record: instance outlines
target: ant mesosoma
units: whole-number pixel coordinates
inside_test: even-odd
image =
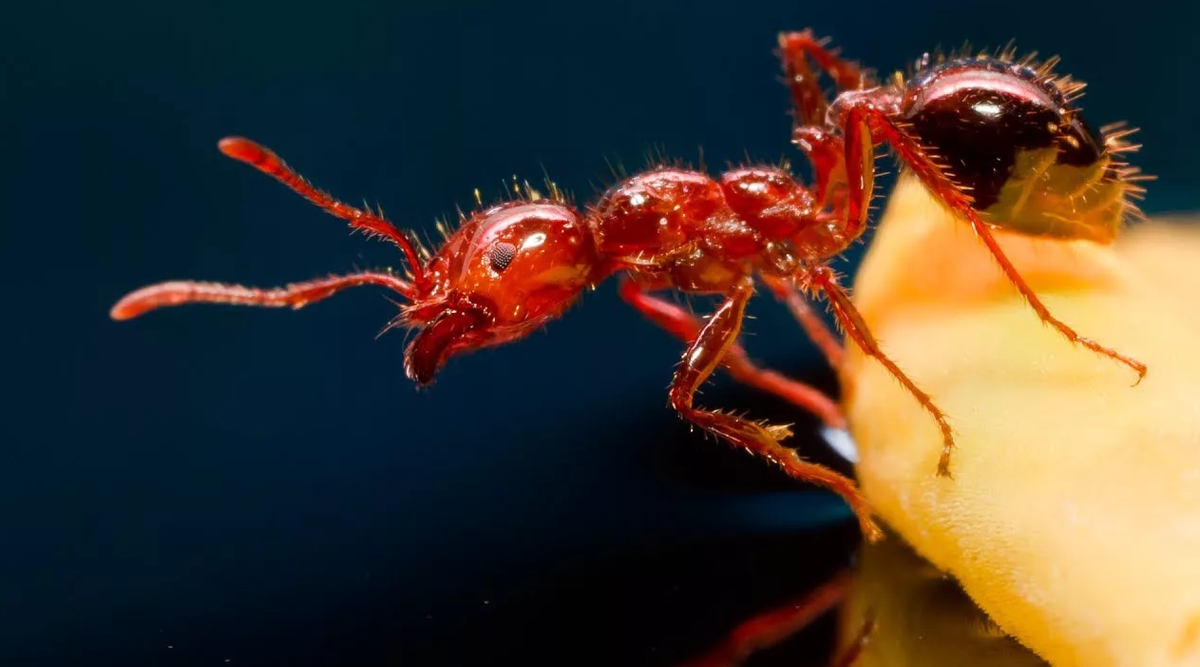
[[[937,198],[970,224],[1038,315],[1073,341],[1132,366],[1141,378],[1145,366],[1079,335],[1051,315],[1008,262],[991,233],[992,226],[1054,237],[1110,241],[1122,223],[1135,170],[1115,158],[1133,149],[1121,140],[1129,131],[1093,132],[1070,103],[1081,86],[1005,54],[931,62],[926,55],[913,78],[878,87],[868,72],[832,54],[807,31],[780,35],[781,56],[795,107],[794,141],[814,164],[815,188],[803,187],[785,167],[742,167],[713,177],[688,168],[663,166],[621,180],[587,208],[574,207],[551,183],[549,197],[526,190],[528,196],[473,212],[425,263],[423,248],[377,213],[348,206],[312,186],[270,150],[244,138],[223,138],[220,151],[273,177],[353,228],[392,241],[406,257],[408,277],[369,271],[267,289],[213,283],[165,282],[132,292],[113,307],[112,317],[123,321],[159,307],[199,302],[298,308],[349,287],[370,284],[389,289],[409,301],[387,328],[408,327],[420,330],[405,351],[406,375],[418,385],[427,385],[450,356],[519,340],[562,314],[585,289],[621,272],[619,295],[641,313],[689,345],[668,391],[673,408],[694,424],[776,464],[792,477],[825,486],[847,499],[869,540],[882,536],[854,482],[832,470],[803,460],[781,442],[791,430],[695,406],[696,389],[721,365],[742,382],[779,395],[817,414],[830,429],[845,429],[845,420],[836,403],[815,389],[753,364],[737,342],[745,309],[759,279],[786,304],[834,365],[840,363],[841,345],[808,306],[804,294],[823,294],[848,337],[889,370],[936,420],[945,439],[938,473],[947,474],[954,435],[943,412],[881,350],[828,264],[865,233],[874,181],[875,144],[888,143]],[[726,297],[707,322],[650,292],[668,289]],[[829,103],[806,58],[834,77],[840,94]]]

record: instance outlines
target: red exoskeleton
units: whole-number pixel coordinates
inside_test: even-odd
[[[162,306],[202,302],[297,308],[353,286],[369,284],[387,288],[408,300],[390,326],[420,329],[405,352],[406,375],[419,385],[428,385],[450,356],[519,340],[562,314],[584,290],[620,273],[619,295],[644,315],[689,344],[669,390],[671,405],[688,421],[778,465],[792,477],[820,484],[844,496],[870,540],[881,535],[854,483],[831,470],[805,461],[780,442],[791,433],[787,426],[768,425],[694,405],[695,391],[721,366],[740,381],[777,394],[817,414],[830,429],[843,429],[846,423],[836,403],[813,388],[754,365],[738,343],[744,312],[758,279],[787,304],[833,365],[840,363],[841,345],[806,304],[805,295],[824,295],[847,336],[905,386],[937,422],[945,439],[938,472],[947,475],[954,435],[944,413],[880,349],[829,265],[865,232],[874,180],[875,145],[886,143],[943,203],[971,225],[1039,316],[1075,342],[1130,365],[1141,378],[1146,369],[1141,363],[1077,334],[1050,314],[1005,258],[990,229],[994,226],[1047,236],[1112,240],[1127,209],[1134,170],[1118,160],[1126,132],[1094,133],[1071,104],[1078,86],[1006,55],[921,63],[915,77],[880,86],[854,63],[836,57],[806,31],[780,36],[781,55],[795,107],[794,141],[815,167],[814,188],[803,186],[785,167],[740,167],[715,176],[686,168],[658,167],[619,181],[589,207],[575,207],[552,187],[550,196],[533,195],[473,212],[426,262],[417,243],[378,214],[346,205],[310,185],[270,150],[241,137],[221,140],[219,150],[270,175],[352,227],[394,242],[407,259],[407,277],[368,271],[267,290],[215,283],[166,282],[127,295],[111,311],[115,319],[128,319]],[[723,295],[725,300],[706,321],[651,293],[660,290]],[[836,81],[840,93],[830,104],[810,66],[809,58]]]

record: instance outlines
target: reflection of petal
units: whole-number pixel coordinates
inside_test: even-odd
[[[1059,667],[1158,667],[1200,664],[1200,319],[1190,297],[1160,289],[1170,269],[1189,270],[1200,280],[1200,262],[1169,265],[1131,240],[1131,262],[1109,247],[1000,236],[1009,258],[1056,316],[1084,335],[1149,364],[1149,373],[1138,387],[1130,368],[1073,345],[1041,322],[998,271],[995,262],[965,224],[955,221],[910,177],[899,183],[854,286],[856,303],[890,355],[948,414],[959,444],[952,462],[953,479],[935,477],[941,439],[933,421],[881,367],[849,347],[843,377],[846,405],[860,453],[859,479],[878,512],[924,556],[961,580],[966,591],[1004,628]],[[1179,242],[1158,242],[1159,251],[1182,252]],[[1138,272],[1136,267],[1157,262],[1159,274]],[[1172,279],[1191,296],[1197,285]]]
[[[871,613],[875,624],[856,667],[1044,667],[1046,663],[1015,640],[999,632],[983,612],[976,607],[953,580],[945,578],[898,539],[891,538],[880,543],[864,547],[847,602],[841,607],[840,644],[847,647]]]
[[[1047,667],[1045,662],[1002,631],[969,599],[956,582],[919,557],[900,538],[892,537],[879,543],[863,545],[855,570],[840,573],[794,599],[746,619],[700,657],[678,667],[734,667],[752,664],[749,657],[769,649],[806,629],[832,609],[840,616],[840,629],[833,658],[828,664],[851,667]]]

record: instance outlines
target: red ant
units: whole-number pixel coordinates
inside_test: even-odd
[[[112,310],[113,319],[130,319],[157,307],[200,302],[298,308],[352,286],[371,284],[389,288],[409,301],[387,328],[406,326],[421,330],[405,351],[405,373],[419,385],[427,385],[450,356],[519,340],[559,316],[584,290],[619,272],[625,274],[618,293],[637,310],[690,345],[671,382],[670,401],[681,416],[736,445],[779,465],[791,476],[823,485],[845,497],[869,540],[882,536],[854,482],[836,472],[802,460],[794,450],[779,443],[791,430],[694,406],[694,393],[720,365],[742,382],[777,394],[819,415],[830,429],[845,429],[845,419],[836,404],[817,390],[753,364],[737,341],[756,276],[787,304],[836,367],[840,362],[841,346],[809,308],[802,294],[823,293],[848,336],[903,384],[938,422],[945,440],[938,473],[946,475],[954,437],[944,413],[881,350],[828,264],[864,234],[873,187],[874,144],[887,142],[940,200],[969,222],[1040,317],[1078,343],[1145,372],[1143,364],[1082,337],[1051,316],[1005,258],[990,231],[992,225],[1052,236],[1109,240],[1120,225],[1133,170],[1113,158],[1131,148],[1120,141],[1128,132],[1094,134],[1069,102],[1079,87],[1005,55],[931,63],[923,58],[915,78],[880,87],[854,63],[836,58],[806,31],[780,36],[781,54],[796,110],[793,140],[813,161],[816,188],[805,188],[783,167],[743,167],[713,177],[684,167],[660,167],[624,179],[588,208],[573,207],[552,185],[549,198],[535,194],[473,213],[424,264],[421,247],[377,213],[351,207],[315,188],[268,149],[243,138],[225,138],[219,150],[270,175],[353,228],[390,240],[405,254],[409,279],[367,271],[268,290],[212,283],[166,282],[127,295]],[[724,295],[725,300],[707,321],[649,292],[666,289]],[[807,62],[809,56],[836,80],[841,93],[829,104]]]

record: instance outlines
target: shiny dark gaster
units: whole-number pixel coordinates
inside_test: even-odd
[[[970,75],[981,71],[1013,74],[1030,85],[1026,93],[991,85],[986,78],[956,86],[952,92],[912,106],[906,119],[925,145],[932,147],[948,168],[956,185],[971,193],[976,208],[985,210],[997,202],[1001,190],[1013,175],[1018,155],[1024,151],[1057,147],[1059,151],[1054,164],[1085,167],[1096,164],[1103,159],[1103,138],[1078,114],[1074,113],[1057,89],[1041,82],[1035,70],[999,60],[957,59],[936,66],[912,82],[910,89],[925,89],[942,77]]]

